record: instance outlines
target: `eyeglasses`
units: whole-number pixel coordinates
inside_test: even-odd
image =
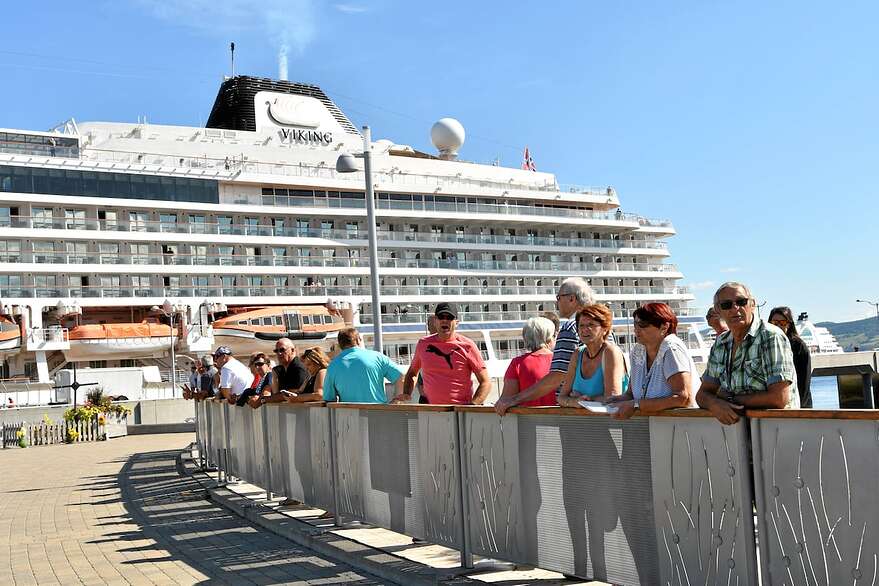
[[[560,293],[556,295],[556,300],[559,301],[560,301],[561,298],[564,297],[572,296],[573,294],[564,293]]]
[[[722,301],[718,303],[718,307],[722,310],[730,310],[734,305],[738,307],[746,307],[751,300],[748,298],[741,297],[734,300],[735,301],[729,300]]]
[[[650,323],[646,321],[639,320],[635,320],[633,323],[635,328],[644,329],[648,328],[649,327],[659,327],[654,324]]]
[[[290,349],[288,348],[276,348],[275,350],[274,348],[274,353],[279,354],[281,354],[286,352]]]

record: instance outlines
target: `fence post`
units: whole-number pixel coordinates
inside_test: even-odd
[[[459,484],[458,490],[459,496],[458,508],[461,513],[461,539],[462,547],[460,555],[461,566],[466,569],[472,569],[474,565],[470,542],[469,501],[467,490],[469,483],[466,478],[466,466],[463,461],[466,447],[466,425],[464,412],[454,411],[454,427],[457,437],[456,448],[454,456],[457,469]]]
[[[341,507],[341,500],[338,483],[339,472],[338,471],[338,453],[336,431],[337,424],[336,419],[336,410],[327,405],[329,422],[328,427],[329,433],[331,482],[334,508],[334,522],[336,526],[341,526],[342,522]]]

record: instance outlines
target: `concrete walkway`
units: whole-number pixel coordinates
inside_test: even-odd
[[[205,582],[236,584],[375,584],[379,581],[256,527],[208,500],[204,489],[190,477],[179,475],[175,462],[180,450],[194,440],[194,433],[121,437],[107,442],[0,450],[0,584],[30,585],[69,584],[192,584]]]

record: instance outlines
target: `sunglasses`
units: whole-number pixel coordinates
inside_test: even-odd
[[[722,310],[730,310],[734,305],[738,307],[746,307],[751,300],[748,298],[741,297],[734,300],[735,301],[729,300],[722,301],[718,303],[718,307]]]
[[[258,361],[253,363],[254,366],[261,366],[266,365],[266,362],[262,361]]]
[[[646,321],[639,320],[635,320],[633,323],[634,327],[637,328],[641,329],[645,329],[649,327],[658,327],[656,325]]]
[[[290,349],[287,348],[276,348],[275,350],[274,348],[274,353],[279,354],[280,354],[284,353]]]
[[[450,321],[456,319],[455,317],[449,314],[442,314],[436,316],[437,319],[443,321]]]

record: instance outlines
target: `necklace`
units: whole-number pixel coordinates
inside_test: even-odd
[[[593,360],[599,356],[605,347],[606,343],[602,343],[602,344],[593,356],[589,352],[588,346],[584,346],[586,356],[591,360]]]

